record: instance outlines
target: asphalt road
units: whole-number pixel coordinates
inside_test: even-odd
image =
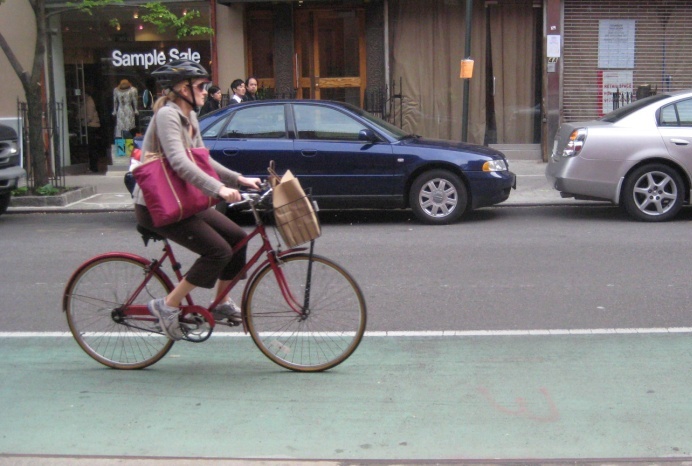
[[[324,234],[317,242],[317,252],[335,260],[351,272],[363,289],[369,308],[369,331],[476,330],[691,327],[690,307],[689,262],[685,245],[691,236],[692,210],[686,209],[677,221],[661,224],[633,223],[615,207],[498,207],[477,211],[460,223],[442,227],[419,225],[405,212],[322,212]],[[145,248],[134,229],[132,212],[80,214],[17,214],[0,217],[0,285],[3,295],[0,328],[4,331],[63,331],[68,329],[61,311],[61,293],[72,271],[83,261],[96,254],[113,250],[133,251],[149,258],[158,254],[158,245]],[[190,264],[195,257],[178,247],[183,264]]]
[[[692,349],[687,248],[692,210],[687,210],[674,222],[659,225],[632,222],[614,207],[512,207],[482,209],[458,224],[435,228],[414,223],[405,212],[321,213],[325,235],[318,240],[318,252],[341,263],[359,281],[368,302],[368,332],[360,347],[345,363],[323,374],[294,374],[270,363],[240,332],[216,334],[204,344],[178,343],[163,360],[143,371],[109,371],[82,352],[69,335],[60,304],[62,290],[72,270],[93,254],[120,249],[152,258],[159,247],[144,248],[136,234],[131,213],[85,214],[13,214],[0,217],[0,400],[0,464],[104,464],[196,464],[204,458],[215,464],[252,465],[435,464],[658,464],[691,465]],[[189,264],[193,257],[180,250],[181,262]]]

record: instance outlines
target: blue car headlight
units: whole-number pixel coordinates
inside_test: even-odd
[[[491,172],[504,171],[508,170],[506,162],[503,160],[492,160],[484,163],[482,169],[485,172]]]

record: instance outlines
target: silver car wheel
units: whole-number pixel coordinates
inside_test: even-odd
[[[682,177],[676,168],[662,163],[651,163],[637,167],[626,176],[623,187],[621,200],[624,208],[628,214],[639,221],[654,222],[660,222],[667,221],[675,217],[681,209],[685,200],[685,184]]]
[[[421,189],[419,193],[419,204],[422,210],[430,216],[434,218],[447,217],[454,211],[458,203],[458,193],[454,185],[447,180],[439,178],[429,180]]]
[[[675,206],[677,200],[679,195],[677,185],[673,179],[668,174],[658,171],[653,171],[644,174],[635,182],[632,194],[637,208],[642,212],[648,215],[658,216],[666,213]]]
[[[449,170],[441,169],[432,169],[418,175],[414,180],[409,191],[409,204],[416,217],[423,223],[441,225],[458,221],[467,209],[469,202],[469,197],[465,183],[459,176]]]

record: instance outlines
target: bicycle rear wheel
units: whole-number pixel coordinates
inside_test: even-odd
[[[70,330],[81,348],[94,359],[107,366],[119,369],[141,369],[157,362],[169,351],[174,342],[161,334],[158,324],[147,316],[125,316],[121,309],[144,281],[149,263],[145,259],[134,256],[108,255],[92,259],[83,265],[74,273],[65,290],[63,304]],[[146,304],[150,299],[166,296],[171,290],[170,282],[158,270],[136,297],[132,304]]]
[[[366,325],[366,304],[360,288],[352,277],[342,268],[328,259],[313,255],[308,308],[302,315],[291,309],[283,295],[272,267],[268,264],[259,271],[249,285],[244,305],[248,329],[256,345],[270,359],[281,366],[295,371],[310,372],[327,370],[343,362],[355,351],[363,336]],[[300,309],[305,299],[306,281],[310,257],[306,254],[294,254],[282,258],[281,270],[290,291],[296,299]]]

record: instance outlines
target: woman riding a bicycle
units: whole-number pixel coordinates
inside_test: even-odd
[[[232,248],[246,237],[246,232],[223,214],[211,208],[178,222],[160,227],[155,227],[141,191],[137,186],[133,193],[137,221],[142,226],[200,255],[181,282],[166,296],[151,300],[148,304],[149,312],[158,319],[165,334],[172,340],[178,340],[184,337],[178,319],[182,300],[196,287],[211,288],[216,284],[216,301],[221,302],[212,311],[213,318],[236,323],[241,322],[241,311],[229,296],[220,296],[227,291],[227,286],[246,264],[246,249],[242,248],[234,254]],[[144,137],[142,151],[143,155],[159,146],[176,174],[184,180],[193,185],[210,197],[217,197],[228,203],[241,201],[241,197],[237,187],[242,186],[259,189],[261,180],[257,178],[247,178],[236,172],[227,169],[215,161],[210,160],[221,181],[206,174],[186,156],[186,147],[204,147],[199,130],[196,112],[205,100],[210,82],[208,73],[200,64],[191,61],[175,60],[155,70],[152,75],[164,91],[164,96],[158,99],[154,106],[154,115]]]

